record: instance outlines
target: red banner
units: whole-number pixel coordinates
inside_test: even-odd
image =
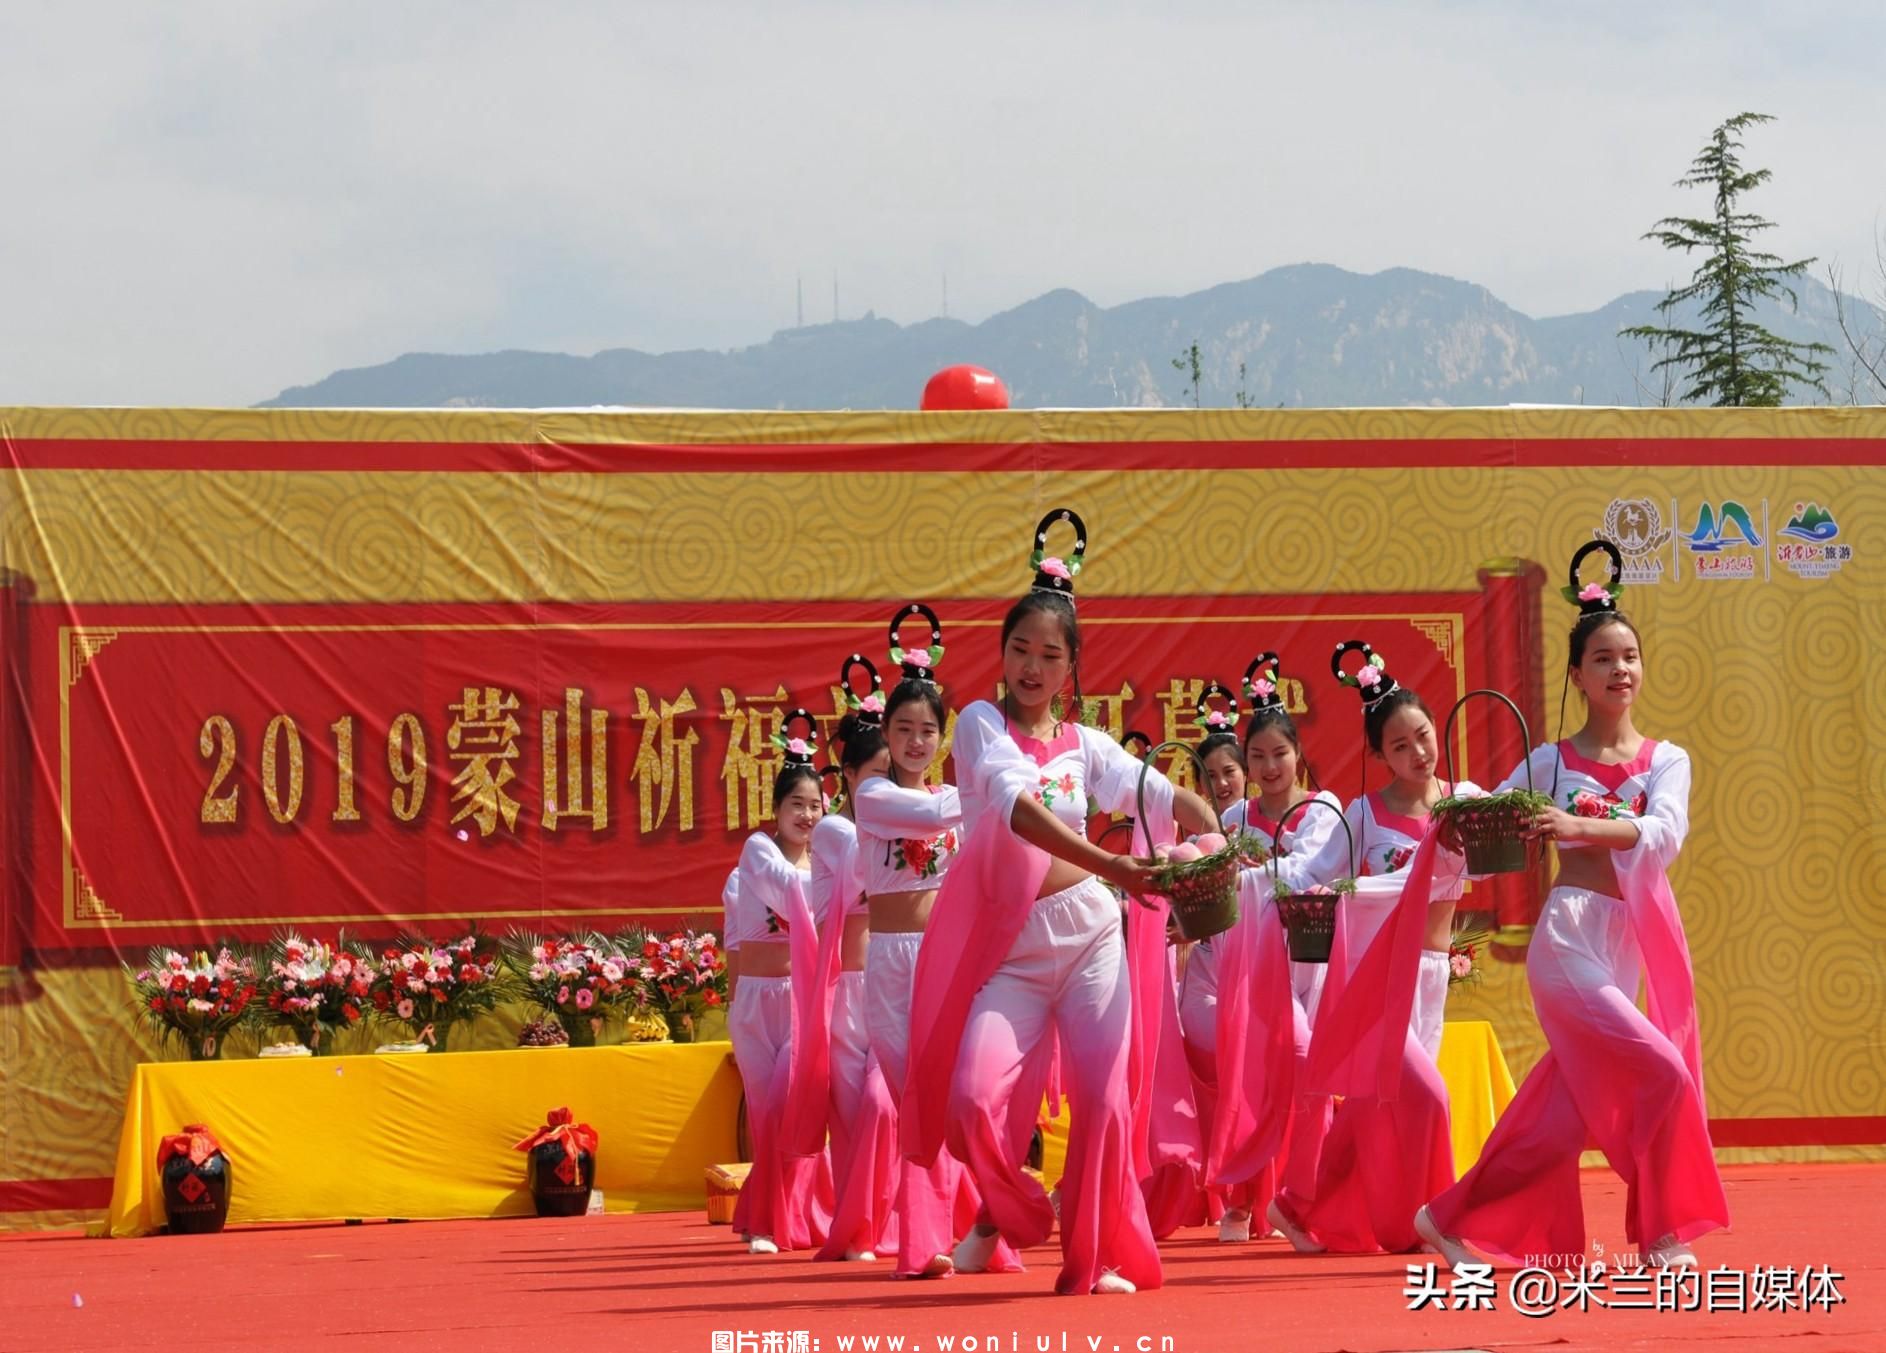
[[[777,753],[770,742],[786,711],[805,705],[828,734],[845,708],[836,677],[845,654],[863,651],[893,680],[884,627],[897,602],[560,606],[18,607],[9,650],[19,700],[12,758],[32,792],[14,827],[27,841],[7,949],[42,957],[312,925],[374,933],[463,922],[579,927],[656,917],[718,918],[719,888],[747,833],[768,826]],[[1487,684],[1512,691],[1535,718],[1540,701],[1530,659],[1537,590],[1516,577],[1486,579],[1483,592],[1287,597],[1100,598],[1081,602],[1088,719],[1112,732],[1197,742],[1197,692],[1211,679],[1233,687],[1256,652],[1276,649],[1314,771],[1346,800],[1362,782],[1358,700],[1330,677],[1329,658],[1338,641],[1364,637],[1443,719],[1460,693]],[[996,692],[1002,601],[938,602],[949,655],[939,672],[952,708]],[[1519,736],[1485,705],[1466,717],[1454,742],[1463,774],[1497,776],[1519,758]]]

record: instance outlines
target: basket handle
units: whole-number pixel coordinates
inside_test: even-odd
[[[1454,741],[1452,735],[1455,720],[1469,700],[1478,697],[1492,697],[1506,706],[1512,714],[1521,731],[1528,792],[1535,790],[1531,774],[1530,730],[1520,709],[1508,696],[1497,690],[1485,688],[1468,692],[1455,703],[1446,721],[1443,736],[1443,745],[1449,771],[1449,794],[1455,793],[1458,782],[1453,753]]]
[[[1285,820],[1278,823],[1278,832],[1280,836],[1290,813],[1320,807],[1337,814],[1337,819],[1346,837],[1349,848],[1350,878],[1354,879],[1359,869],[1355,839],[1345,813],[1328,799],[1312,798],[1285,813]],[[1271,877],[1273,892],[1279,881],[1277,856],[1274,849],[1266,860],[1266,867]]]
[[[1147,776],[1155,770],[1154,763],[1159,754],[1169,749],[1180,751],[1191,759],[1198,772],[1200,785],[1207,784],[1209,774],[1202,759],[1190,744],[1173,739],[1154,746],[1145,754],[1136,789],[1136,798],[1138,814],[1134,821],[1140,824],[1146,824],[1145,788]],[[1223,828],[1222,816],[1208,796],[1206,800],[1211,809],[1221,833]],[[1135,900],[1150,909],[1154,904],[1135,894]]]

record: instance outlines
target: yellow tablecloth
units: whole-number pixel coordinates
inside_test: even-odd
[[[597,1185],[610,1212],[700,1209],[705,1166],[735,1159],[735,1127],[741,1087],[727,1042],[669,1044],[139,1065],[130,1088],[105,1231],[114,1237],[148,1233],[164,1222],[161,1181],[154,1165],[160,1139],[192,1122],[209,1125],[233,1162],[231,1223],[394,1217],[414,1219],[530,1214],[534,1208],[525,1185],[525,1155],[511,1148],[543,1122],[549,1109],[565,1105],[599,1132]]]
[[[1452,1145],[1457,1173],[1463,1173],[1475,1162],[1497,1118],[1514,1096],[1515,1088],[1490,1021],[1450,1021],[1445,1024],[1438,1064],[1450,1097]],[[1059,1178],[1065,1161],[1068,1118],[1065,1110],[1044,1132],[1043,1177],[1051,1183]]]

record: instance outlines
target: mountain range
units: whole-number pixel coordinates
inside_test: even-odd
[[[975,324],[940,317],[906,325],[873,316],[787,329],[744,349],[648,353],[624,347],[587,356],[518,350],[481,354],[410,353],[380,365],[340,370],[310,385],[291,387],[258,407],[560,407],[605,405],[747,409],[914,408],[926,379],[941,367],[965,361],[1001,375],[1016,407],[1174,406],[1194,402],[1189,376],[1172,365],[1195,341],[1199,346],[1201,404],[1300,407],[1542,404],[1647,405],[1678,402],[1681,386],[1650,370],[1654,357],[1643,343],[1618,337],[1625,326],[1658,322],[1656,292],[1630,292],[1591,312],[1540,319],[1521,314],[1479,285],[1399,267],[1367,276],[1324,264],[1302,264],[1193,293],[1100,307],[1072,290],[1057,289]],[[1829,288],[1802,278],[1798,308],[1764,304],[1757,320],[1783,337],[1832,345],[1827,397],[1797,389],[1789,402],[1848,402],[1855,394]],[[1871,333],[1886,325],[1882,312],[1849,297],[1849,306]],[[1879,392],[1860,386],[1861,402],[1878,402]]]

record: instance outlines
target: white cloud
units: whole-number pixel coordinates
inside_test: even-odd
[[[1173,16],[1122,4],[624,5],[521,3],[13,5],[0,14],[0,155],[0,402],[238,403],[407,350],[736,346],[793,322],[795,274],[804,270],[808,319],[828,319],[835,268],[845,309],[911,321],[935,313],[945,269],[954,313],[974,320],[1059,285],[1106,303],[1193,289],[1310,259],[1366,271],[1402,264],[1468,278],[1534,315],[1584,309],[1686,270],[1638,235],[1660,216],[1705,205],[1671,186],[1715,121],[1749,107],[1782,119],[1752,134],[1748,159],[1776,172],[1753,206],[1781,223],[1777,250],[1865,261],[1882,196],[1873,147],[1886,103],[1869,62],[1886,31],[1878,6],[1369,4],[1195,5]]]

